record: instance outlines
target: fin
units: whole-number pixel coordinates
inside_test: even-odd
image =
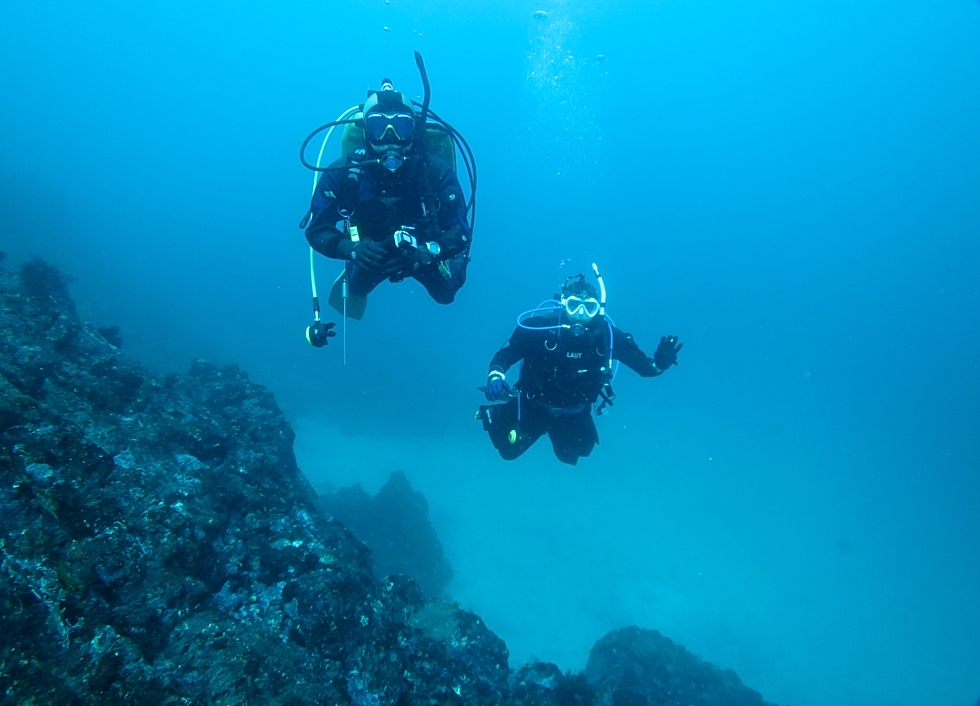
[[[342,315],[344,312],[343,286],[346,276],[346,268],[338,276],[333,283],[329,294],[328,305]],[[367,305],[367,296],[361,297],[348,293],[346,313],[347,317],[356,320],[361,320]]]

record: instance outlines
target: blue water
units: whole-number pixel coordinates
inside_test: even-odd
[[[192,357],[238,363],[274,392],[298,431],[298,459],[314,484],[362,482],[372,492],[398,467],[425,493],[456,574],[449,593],[508,641],[513,666],[534,657],[581,669],[594,639],[625,624],[656,628],[704,658],[734,670],[769,700],[801,706],[973,704],[980,693],[980,132],[980,2],[964,0],[781,2],[606,1],[328,2],[31,2],[0,3],[0,246],[15,263],[35,253],[70,271],[81,313],[99,325],[120,324],[127,351],[157,370],[184,370]],[[308,248],[296,224],[307,207],[312,181],[295,156],[305,133],[356,103],[387,74],[410,96],[422,98],[411,50],[423,52],[432,83],[434,109],[465,133],[481,170],[478,217],[469,282],[451,307],[438,307],[417,284],[381,285],[363,322],[349,322],[344,366],[340,339],[317,351],[302,340],[310,316]],[[679,367],[652,381],[620,371],[616,409],[600,423],[601,446],[575,469],[556,463],[545,440],[513,464],[499,460],[473,416],[490,357],[513,328],[515,315],[551,295],[567,274],[586,270],[594,260],[607,278],[610,313],[650,353],[666,332],[684,340]],[[319,281],[324,291],[339,267],[318,257]]]

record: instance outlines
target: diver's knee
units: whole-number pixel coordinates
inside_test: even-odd
[[[516,449],[512,446],[508,447],[498,448],[498,451],[501,458],[506,461],[513,461],[522,455],[524,449]]]
[[[453,303],[456,295],[456,290],[449,290],[451,291],[433,292],[431,294],[432,299],[437,303],[443,305],[448,305]]]
[[[579,449],[574,450],[568,449],[561,449],[555,448],[554,451],[556,458],[561,462],[573,466],[577,465],[579,458],[583,456],[587,456],[591,451],[591,449],[584,453]]]

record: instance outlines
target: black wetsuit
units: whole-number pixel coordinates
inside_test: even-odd
[[[490,371],[504,372],[519,361],[523,361],[519,378],[514,387],[517,395],[504,404],[481,406],[479,415],[492,442],[505,460],[516,459],[535,443],[542,434],[548,433],[556,456],[562,462],[575,465],[580,457],[588,457],[599,438],[590,410],[601,394],[610,396],[611,360],[618,360],[645,378],[661,375],[652,358],[645,355],[629,334],[600,319],[592,322],[581,335],[575,336],[570,329],[535,330],[517,327],[508,342],[495,354],[490,364]],[[533,317],[524,321],[524,325],[533,329],[555,326],[560,322],[557,315]]]
[[[405,226],[418,228],[413,234],[421,241],[438,243],[440,251],[431,262],[389,277],[393,282],[411,276],[423,285],[436,302],[450,304],[465,281],[471,232],[467,224],[463,194],[456,174],[446,162],[431,154],[426,161],[425,179],[419,160],[410,160],[393,174],[380,165],[368,164],[356,170],[325,172],[318,183],[311,205],[312,219],[306,230],[307,239],[314,250],[328,258],[347,259],[338,247],[342,240],[351,238],[345,223],[356,226],[359,238],[377,241],[390,251],[389,263],[402,256],[394,245],[394,232]],[[387,277],[380,272],[369,271],[348,259],[347,268],[351,295],[365,296]],[[349,163],[346,157],[330,165],[337,166]],[[423,200],[429,216],[424,217]]]

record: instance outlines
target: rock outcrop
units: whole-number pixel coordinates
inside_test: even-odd
[[[688,706],[767,706],[761,695],[745,686],[733,671],[720,669],[698,658],[657,631],[630,627],[610,632],[592,647],[584,675],[597,691],[599,702],[622,706],[645,706],[682,704]]]
[[[321,493],[318,504],[323,511],[339,521],[370,548],[374,562],[375,574],[380,578],[393,574],[402,574],[414,578],[428,597],[441,597],[452,576],[451,566],[445,558],[442,546],[428,518],[428,503],[422,494],[414,489],[403,472],[398,471],[391,474],[390,478],[373,498],[358,485],[328,493]]]
[[[372,574],[368,550],[339,523],[329,521],[312,505],[313,492],[294,462],[292,432],[270,393],[233,366],[220,368],[198,360],[186,376],[159,377],[149,373],[76,316],[63,275],[43,262],[31,261],[16,275],[0,269],[0,693],[8,703],[109,704],[499,704],[505,700],[508,672],[506,647],[476,616],[447,603],[428,604],[413,581],[396,577],[381,583]]]

